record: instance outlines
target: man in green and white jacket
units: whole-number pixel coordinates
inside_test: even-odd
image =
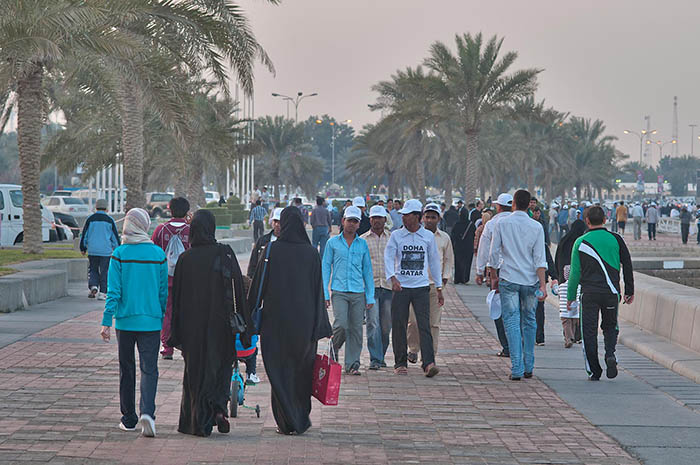
[[[613,378],[617,376],[617,360],[615,353],[618,334],[618,305],[623,294],[620,285],[620,269],[622,268],[624,280],[624,303],[631,304],[634,298],[634,282],[632,264],[629,251],[622,237],[605,229],[605,213],[600,206],[592,206],[585,211],[585,219],[589,232],[577,239],[572,250],[570,274],[567,289],[567,308],[571,310],[571,305],[576,299],[578,286],[581,285],[581,307],[580,316],[587,371],[590,380],[595,381],[600,379],[602,371],[598,358],[597,342],[598,312],[602,315],[602,327],[605,344],[606,377]]]

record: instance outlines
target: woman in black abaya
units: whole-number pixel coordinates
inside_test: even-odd
[[[467,209],[463,208],[460,213],[459,220],[452,229],[451,236],[455,259],[455,267],[454,284],[469,283],[471,267],[474,251],[474,241],[476,229],[473,222],[469,221]]]
[[[217,244],[215,238],[215,219],[212,213],[206,210],[199,210],[194,215],[190,228],[190,249],[181,254],[178,260],[173,279],[173,308],[170,340],[168,344],[181,350],[185,363],[178,432],[200,436],[209,436],[215,423],[220,433],[229,433],[230,426],[226,417],[233,363],[235,359],[235,336],[231,328],[231,320],[234,309],[241,314],[246,314],[245,295],[242,274],[234,253],[229,246]]]
[[[262,300],[263,304],[260,333],[262,355],[266,372],[271,386],[271,406],[280,434],[302,434],[311,426],[310,417],[313,368],[319,339],[331,336],[331,327],[325,305],[322,288],[321,263],[318,252],[311,246],[301,214],[296,207],[286,207],[281,214],[281,232],[277,240],[270,244],[270,254],[265,277],[262,262],[256,268],[256,274],[250,288],[248,299],[250,312],[255,307],[256,299],[261,280],[263,280]]]

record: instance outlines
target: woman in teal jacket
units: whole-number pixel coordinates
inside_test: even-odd
[[[101,337],[108,342],[110,338],[110,328],[114,318],[118,347],[120,378],[120,404],[122,416],[119,426],[123,431],[134,431],[140,421],[143,436],[155,437],[155,400],[158,378],[158,356],[160,345],[160,332],[165,311],[168,292],[168,268],[164,251],[149,239],[150,217],[144,209],[134,208],[127,213],[124,223],[123,244],[114,250],[108,273],[108,291],[102,323]],[[135,346],[138,347],[141,373],[140,394],[140,418],[136,415],[135,400]]]

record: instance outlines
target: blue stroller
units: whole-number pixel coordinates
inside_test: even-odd
[[[252,336],[251,346],[247,348],[243,347],[240,341],[240,337],[237,333],[236,338],[236,344],[237,358],[234,363],[230,389],[230,417],[237,418],[239,406],[248,409],[254,410],[258,418],[260,418],[260,407],[257,403],[254,407],[245,405],[245,394],[246,384],[244,379],[239,370],[239,360],[254,354],[255,352],[259,336],[257,335]]]

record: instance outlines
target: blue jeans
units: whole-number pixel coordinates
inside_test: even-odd
[[[390,290],[377,287],[375,290],[375,303],[371,309],[367,310],[366,317],[367,344],[370,355],[371,364],[377,364],[381,365],[384,361],[385,354],[389,344],[389,337],[391,330],[391,303],[392,291]]]
[[[140,400],[139,405],[140,413],[149,415],[155,420],[155,402],[158,380],[158,356],[160,344],[160,331],[148,331],[144,332],[116,330],[118,346],[120,384],[119,382],[120,405],[122,415],[121,422],[128,427],[134,427],[138,421],[135,404],[135,390],[136,372],[134,346],[138,347],[141,376],[140,381]]]
[[[323,256],[327,240],[328,240],[329,236],[329,228],[326,226],[320,226],[318,227],[314,227],[312,231],[312,244],[314,248],[320,247],[319,253],[322,258]]]
[[[98,287],[100,292],[107,294],[107,284],[108,272],[111,256],[102,256],[88,255],[89,262],[88,283],[88,288]]]
[[[511,362],[512,366],[511,371],[512,376],[522,377],[525,372],[532,372],[534,367],[534,350],[536,330],[536,319],[535,314],[537,303],[535,293],[540,285],[521,285],[500,279],[499,286],[501,297],[502,316],[508,342]]]

